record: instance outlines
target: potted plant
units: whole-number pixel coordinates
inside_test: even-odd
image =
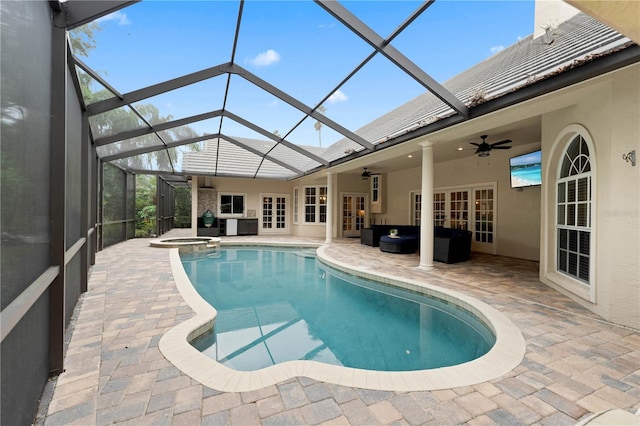
[[[398,231],[397,229],[393,228],[394,229],[390,229],[389,234],[392,237],[397,237]]]

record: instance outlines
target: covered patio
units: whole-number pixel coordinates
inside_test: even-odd
[[[640,333],[605,321],[538,280],[538,262],[474,253],[470,261],[460,264],[435,263],[435,271],[420,270],[418,255],[389,255],[352,239],[337,239],[331,244],[329,253],[333,258],[375,271],[392,270],[403,278],[421,280],[470,295],[501,311],[520,328],[526,340],[527,348],[522,364],[505,376],[477,385],[424,392],[395,392],[366,390],[324,383],[301,377],[251,392],[224,393],[204,386],[182,373],[165,359],[157,347],[161,336],[172,327],[194,315],[176,289],[169,263],[169,249],[149,247],[149,239],[136,239],[120,243],[98,253],[90,278],[88,292],[82,296],[70,327],[64,373],[47,384],[36,422],[44,425],[129,423],[134,424],[439,424],[512,424],[571,425],[595,412],[617,408],[634,413],[640,396]],[[278,239],[322,243],[319,238],[259,237],[224,237],[224,241]],[[185,231],[171,230],[166,237],[185,236]]]

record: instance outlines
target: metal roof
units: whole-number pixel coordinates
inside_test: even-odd
[[[313,7],[336,20],[348,30],[349,42],[360,46],[356,57],[365,58],[340,67],[343,73],[332,76],[338,82],[328,87],[314,104],[306,103],[238,64],[235,58],[241,42],[242,18],[254,5],[238,1],[236,14],[219,23],[235,35],[227,39],[231,60],[122,93],[76,54],[71,57],[79,78],[102,90],[96,99],[96,93],[83,93],[85,105],[98,155],[104,160],[138,172],[154,172],[181,175],[203,175],[277,179],[292,179],[359,155],[370,153],[415,135],[425,134],[438,122],[457,123],[472,117],[478,106],[570,70],[603,54],[632,46],[636,48],[630,60],[638,61],[637,47],[627,38],[592,18],[580,14],[535,39],[529,36],[441,84],[390,44],[433,5],[434,1],[423,2],[400,21],[388,37],[383,38],[354,13],[335,1],[322,1],[295,3],[296,7]],[[322,106],[374,60],[391,64],[402,84],[418,84],[415,97],[355,129],[349,129],[339,118],[324,113]],[[290,109],[288,125],[275,132],[257,113],[233,111],[235,96],[254,96],[258,99],[276,100]],[[69,28],[74,28],[98,16],[136,2],[97,2],[88,10],[84,2],[71,0],[63,4],[67,11]],[[180,96],[187,102],[197,103],[202,112],[178,118],[160,114],[153,106],[162,105],[167,93]],[[319,124],[334,141],[329,147],[311,146],[312,140],[298,137],[299,129]],[[272,7],[291,7],[291,3],[279,4]],[[96,4],[108,5],[108,10],[101,10]],[[211,93],[203,103],[201,93]]]

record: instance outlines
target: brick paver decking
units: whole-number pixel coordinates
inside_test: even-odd
[[[376,425],[381,424],[408,425],[506,425],[571,425],[591,413],[611,408],[619,408],[635,413],[640,407],[640,332],[608,323],[538,281],[538,263],[508,258],[475,254],[470,261],[454,265],[437,264],[438,285],[466,293],[501,311],[518,326],[527,341],[527,351],[521,364],[506,375],[477,385],[426,392],[392,392],[350,388],[299,377],[252,392],[224,393],[207,387],[185,375],[165,359],[158,349],[158,342],[164,332],[194,315],[175,288],[169,262],[169,249],[149,247],[149,239],[136,239],[115,245],[98,253],[90,278],[89,291],[81,297],[69,330],[64,373],[45,387],[36,423],[47,425],[103,425],[116,423],[160,425],[284,425]],[[386,254],[351,239],[335,241],[328,252],[337,259],[370,266],[413,279],[421,279],[417,256]],[[185,235],[183,231],[174,230],[168,236]]]

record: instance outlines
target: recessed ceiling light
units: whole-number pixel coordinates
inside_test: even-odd
[[[458,147],[457,150],[459,151],[461,151],[465,148],[461,147]]]
[[[409,153],[408,158],[412,158],[413,156],[414,155],[410,154]]]

